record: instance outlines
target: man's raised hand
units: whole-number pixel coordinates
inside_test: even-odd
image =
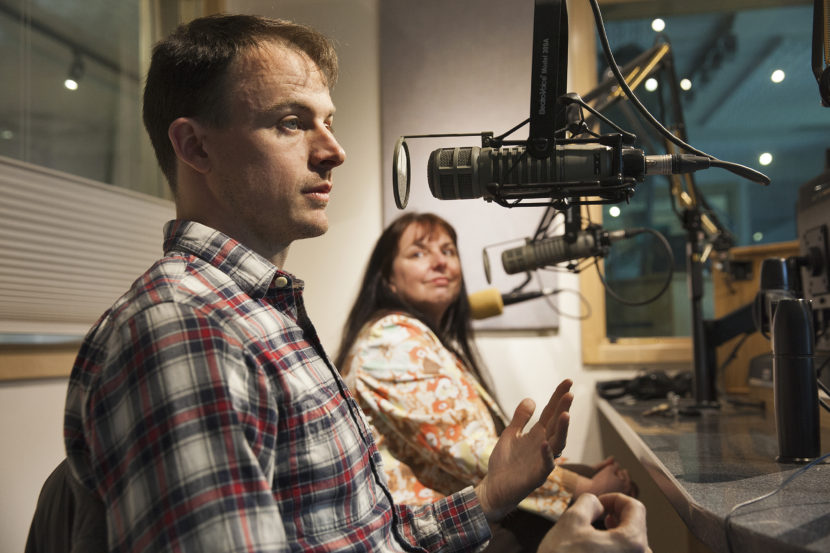
[[[502,433],[489,459],[487,476],[475,487],[478,497],[489,520],[498,520],[510,511],[532,491],[541,485],[554,468],[554,459],[560,455],[566,444],[569,421],[569,411],[574,396],[569,392],[573,381],[566,379],[557,387],[536,423],[525,433],[524,428],[534,412],[535,405],[532,399],[526,398],[518,406],[510,423]]]

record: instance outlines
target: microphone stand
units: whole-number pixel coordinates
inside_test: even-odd
[[[700,211],[695,207],[683,210],[683,226],[686,231],[687,243],[686,251],[687,269],[687,279],[689,286],[691,320],[694,385],[694,396],[696,407],[702,408],[718,407],[716,387],[716,367],[710,363],[707,354],[707,344],[702,307],[703,293],[703,234]]]
[[[717,234],[724,242],[731,242],[731,234],[714,218],[702,212],[701,207],[707,205],[694,183],[693,176],[687,175],[670,175],[672,195],[682,207],[681,221],[686,234],[686,265],[690,304],[693,369],[693,388],[695,407],[699,409],[719,407],[716,388],[717,366],[709,344],[713,337],[707,332],[707,325],[703,315],[703,297],[704,293],[703,274],[705,264],[709,251],[706,247],[704,238],[706,233]],[[668,75],[671,105],[676,124],[676,135],[685,142],[687,140],[676,75],[671,54],[661,60],[662,67]],[[671,152],[673,145],[666,141],[667,150]],[[682,180],[686,180],[686,190],[683,189]]]
[[[706,258],[708,253],[705,238],[706,234],[715,235],[720,249],[729,247],[733,241],[731,234],[713,215],[702,211],[701,206],[709,211],[706,201],[696,188],[692,175],[670,175],[671,191],[682,209],[678,214],[686,235],[686,264],[690,306],[695,407],[708,408],[718,407],[716,384],[716,363],[710,343],[716,340],[703,316],[704,279],[703,274]],[[686,141],[685,125],[670,44],[661,41],[623,67],[623,72],[633,88],[658,71],[665,71],[668,76],[671,106],[676,125],[675,133],[681,140]],[[619,91],[613,92],[614,79],[609,78],[585,96],[585,101],[597,100],[594,109],[605,109],[623,98]],[[665,139],[667,153],[673,153],[674,145]]]

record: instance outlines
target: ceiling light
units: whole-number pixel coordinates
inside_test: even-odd
[[[84,73],[84,66],[83,61],[77,50],[74,54],[72,63],[69,70],[68,75],[64,82],[65,89],[66,88],[73,91],[78,89],[80,81]]]
[[[658,81],[654,78],[652,77],[647,79],[644,86],[647,91],[651,92],[655,91],[658,87]]]
[[[613,206],[609,208],[609,215],[612,217],[617,217],[620,215],[621,211],[619,207],[617,206]]]
[[[771,153],[765,152],[766,153],[762,153],[759,157],[759,161],[760,165],[765,166],[769,165],[773,161],[773,157]]]
[[[770,78],[773,83],[778,83],[782,82],[785,78],[785,73],[784,71],[780,69],[775,69],[772,73]]]
[[[656,32],[662,32],[665,28],[666,25],[664,20],[659,18],[657,18],[653,20],[651,24],[651,28]]]
[[[691,89],[692,87],[692,82],[688,78],[684,78],[683,80],[682,78],[679,84],[682,90],[687,91]]]
[[[752,236],[754,242],[759,242],[763,240],[763,236],[764,236],[762,232],[755,232]]]

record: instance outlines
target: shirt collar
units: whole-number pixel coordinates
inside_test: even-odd
[[[275,288],[281,289],[302,288],[303,282],[290,274],[280,270],[272,263],[249,248],[219,231],[193,221],[171,220],[164,226],[164,248],[165,254],[178,251],[193,255],[224,272],[252,298],[263,298],[274,283]]]

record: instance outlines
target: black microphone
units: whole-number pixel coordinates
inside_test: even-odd
[[[492,183],[503,185],[527,185],[526,197],[540,197],[539,189],[532,186],[562,183],[567,186],[582,183],[595,183],[599,180],[623,177],[640,181],[648,174],[677,174],[710,167],[710,158],[683,154],[645,156],[640,149],[629,147],[617,148],[596,143],[558,145],[548,158],[539,159],[526,153],[526,149],[520,146],[500,148],[458,147],[437,149],[430,154],[427,171],[430,190],[433,196],[443,200],[480,198],[490,199],[494,197],[487,187]],[[514,192],[514,196],[522,197],[522,192]]]
[[[573,236],[564,235],[531,242],[523,246],[504,250],[501,257],[504,270],[508,275],[537,269],[542,267],[588,257],[605,256],[611,243],[638,234],[643,231],[618,230],[609,232],[599,229],[589,229],[578,232]]]

